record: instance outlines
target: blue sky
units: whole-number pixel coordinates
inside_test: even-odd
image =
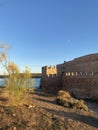
[[[74,58],[88,54],[93,53],[97,53],[98,51],[98,0],[0,0],[0,43],[6,43],[11,46],[10,53],[11,60],[12,60],[22,68],[23,68],[28,65],[32,70],[32,72],[39,72],[41,71],[41,67],[47,65],[53,65],[61,63],[71,60]]]

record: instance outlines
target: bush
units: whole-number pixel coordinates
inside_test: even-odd
[[[62,105],[62,106],[76,109],[88,111],[88,107],[85,105],[83,100],[78,100],[72,97],[71,96],[68,92],[61,90],[63,91],[59,91],[56,99],[57,104]]]
[[[31,79],[31,77],[29,69],[28,70],[27,66],[25,71],[21,76],[20,73],[18,66],[13,62],[9,64],[7,68],[7,69],[9,73],[9,78],[5,80],[5,83],[9,92],[10,101],[14,103],[15,105],[19,105],[17,104],[21,103],[22,98],[25,97],[24,94],[27,94],[27,90],[29,91],[31,88],[33,84],[33,81],[32,83],[30,77]]]
[[[20,71],[18,67],[14,62],[10,62],[10,59],[8,55],[7,56],[7,51],[9,48],[9,46],[5,44],[1,44],[3,45],[0,45],[0,50],[1,48],[0,55],[0,62],[2,66],[3,66],[9,76],[9,78],[5,79],[5,85],[6,85],[9,92],[10,101],[12,102],[13,100],[17,105],[20,102],[23,95],[24,94],[26,93],[26,90],[29,90],[27,91],[31,90],[33,84],[33,80],[32,82],[31,77],[30,70],[27,66],[23,74],[21,75],[20,76]]]
[[[61,90],[58,92],[58,96],[66,98],[68,98],[72,96],[68,93],[70,92],[68,92]]]

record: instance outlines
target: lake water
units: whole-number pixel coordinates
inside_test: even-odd
[[[40,87],[40,82],[41,78],[34,78],[34,82],[33,87],[38,88]]]
[[[37,88],[39,88],[40,84],[40,82],[41,78],[33,78],[34,82],[34,85],[33,83],[32,87]],[[0,86],[4,86],[4,79],[2,77],[0,80]]]

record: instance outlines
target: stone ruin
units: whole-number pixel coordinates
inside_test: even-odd
[[[64,60],[64,63],[60,64],[57,65],[53,67],[51,65],[50,67],[46,66],[42,67],[42,76],[41,85],[42,91],[48,92],[51,93],[57,93],[60,89],[65,90],[71,92],[74,96],[78,98],[82,98],[89,99],[98,100],[98,53],[94,54],[92,54],[84,56],[77,58],[74,59],[74,60],[66,62]]]

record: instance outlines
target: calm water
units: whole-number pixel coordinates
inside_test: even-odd
[[[35,88],[39,88],[41,78],[33,78],[34,82],[34,84],[32,86]],[[4,79],[1,78],[0,81],[0,86],[4,86]]]
[[[39,88],[40,84],[40,82],[41,78],[34,78],[34,82],[33,87],[38,88]]]

